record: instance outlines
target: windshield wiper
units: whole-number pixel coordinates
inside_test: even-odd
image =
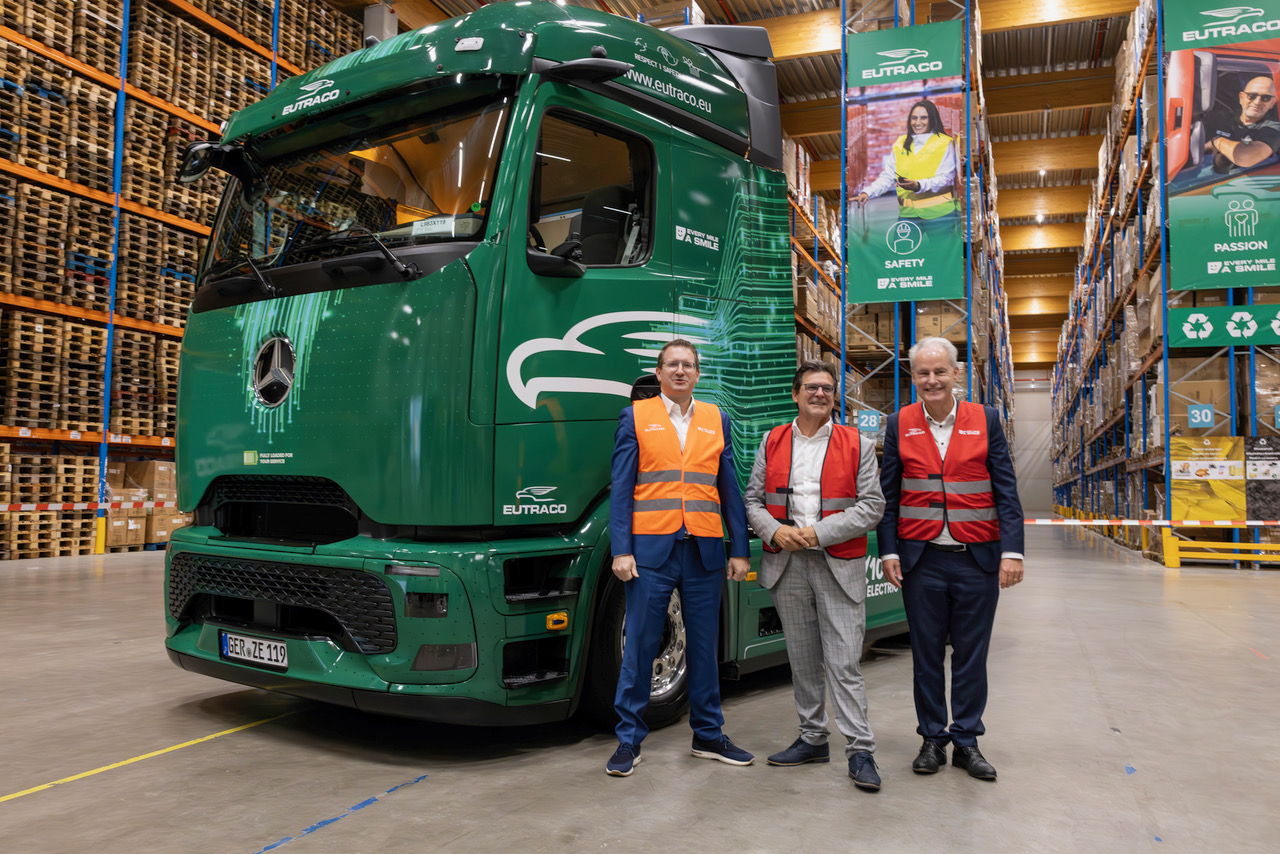
[[[279,290],[268,280],[252,258],[246,257],[239,260],[228,262],[209,269],[204,276],[205,281],[221,281],[222,285],[218,290],[225,292],[225,285],[236,279],[222,279],[226,274],[247,268],[253,275],[249,276],[240,276],[236,278],[248,281],[253,281],[261,292],[268,297],[275,297],[279,295]]]
[[[330,233],[292,250],[294,252],[299,252],[325,245],[339,244],[367,238],[375,244],[381,253],[401,277],[406,279],[417,278],[422,275],[420,268],[413,262],[405,263],[378,237],[377,233],[363,225],[354,225]]]

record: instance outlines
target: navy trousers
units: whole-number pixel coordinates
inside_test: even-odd
[[[676,542],[666,563],[658,568],[639,568],[639,577],[625,583],[626,608],[625,625],[626,638],[615,700],[615,709],[619,717],[616,733],[619,742],[639,745],[650,730],[642,717],[651,695],[652,663],[658,652],[667,618],[668,605],[673,588],[679,590],[685,627],[691,726],[698,739],[715,740],[721,736],[723,723],[719,686],[717,645],[720,605],[724,587],[724,572],[704,569],[695,539],[684,539]]]
[[[920,736],[943,745],[949,742],[971,747],[985,730],[982,721],[988,694],[986,662],[999,592],[999,573],[982,571],[969,552],[945,552],[927,548],[918,563],[904,575],[902,589],[913,654],[914,698]],[[951,703],[950,728],[945,689],[945,660],[948,637],[951,643]]]

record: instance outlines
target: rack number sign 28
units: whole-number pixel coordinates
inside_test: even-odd
[[[1206,429],[1210,428],[1214,425],[1215,415],[1215,410],[1213,404],[1199,404],[1188,406],[1188,426],[1193,429]]]
[[[858,430],[865,432],[876,432],[880,429],[881,413],[876,410],[859,410],[857,416],[857,420]]]

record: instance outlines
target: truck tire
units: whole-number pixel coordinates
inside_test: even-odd
[[[603,728],[612,729],[617,723],[614,701],[624,639],[625,596],[622,583],[610,574],[605,584],[590,643],[587,677],[581,707],[590,718]],[[674,591],[668,609],[668,619],[653,670],[653,690],[644,718],[652,730],[674,724],[683,717],[688,707],[687,654],[683,618],[678,591]]]

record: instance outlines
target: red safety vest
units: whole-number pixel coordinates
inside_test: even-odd
[[[926,421],[923,403],[911,405],[900,410],[898,422],[898,448],[902,466],[898,534],[901,539],[931,541],[941,535],[945,526],[955,540],[962,543],[992,542],[1000,538],[999,522],[987,464],[988,444],[986,413],[981,405],[960,400],[945,462],[940,456],[936,442]]]
[[[714,404],[697,401],[690,421],[683,452],[674,426],[660,397],[656,396],[633,403],[634,424],[638,445],[638,472],[633,494],[632,533],[643,535],[663,535],[675,533],[683,526],[693,536],[724,538],[717,480],[720,456],[725,446],[720,411]]]
[[[826,518],[853,506],[857,498],[857,475],[860,463],[860,437],[857,431],[844,425],[832,424],[832,429],[822,467],[820,479],[820,516]],[[785,524],[794,525],[790,517],[791,476],[793,439],[793,423],[772,428],[765,446],[765,468],[764,497],[766,509],[776,519]],[[864,535],[828,546],[826,552],[836,558],[851,559],[866,556],[868,538]],[[765,542],[765,551],[778,552],[778,548]]]

